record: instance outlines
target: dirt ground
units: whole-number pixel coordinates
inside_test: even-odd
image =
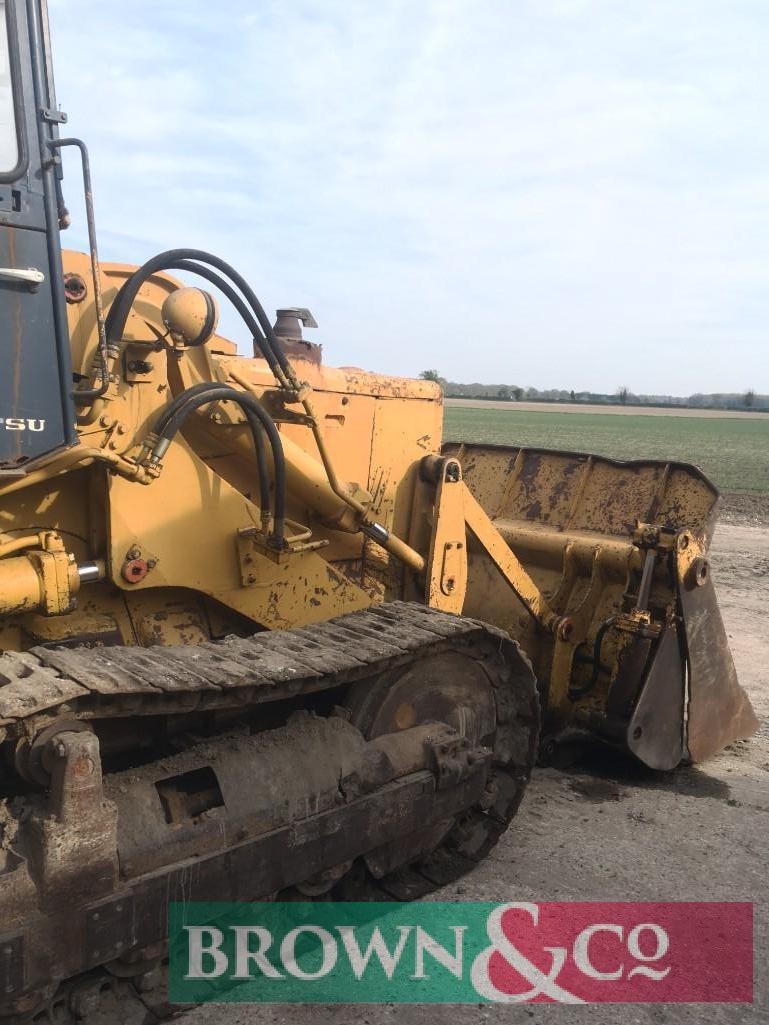
[[[566,771],[538,769],[516,820],[488,860],[469,876],[435,895],[439,900],[746,900],[755,902],[755,1003],[751,1005],[598,1005],[582,1008],[537,1004],[516,1008],[481,1005],[456,1006],[264,1007],[203,1007],[183,1015],[184,1025],[339,1025],[360,1021],[366,1025],[424,1025],[511,1022],[578,1025],[685,1025],[769,1022],[767,869],[769,861],[769,499],[744,503],[727,498],[713,548],[713,565],[723,613],[741,680],[748,690],[763,724],[757,737],[739,743],[706,764],[667,775],[636,767],[614,756],[595,755]]]

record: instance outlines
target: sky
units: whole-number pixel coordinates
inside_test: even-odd
[[[67,131],[85,138],[91,151],[101,254],[104,260],[138,263],[165,249],[182,246],[213,250],[247,276],[268,312],[280,306],[308,306],[321,327],[307,336],[324,344],[325,362],[411,376],[433,367],[449,380],[612,392],[622,385],[644,394],[769,390],[769,5],[763,0],[261,0],[99,0],[50,0],[58,101],[70,117]],[[77,165],[70,155],[64,188],[77,222],[64,237],[65,247],[85,248]],[[223,310],[222,328],[248,352],[250,341],[235,318]]]

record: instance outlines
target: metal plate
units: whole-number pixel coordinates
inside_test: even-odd
[[[684,741],[685,680],[684,665],[675,629],[668,627],[660,640],[627,729],[627,745],[631,752],[649,767],[660,770],[671,770],[679,764],[685,754]]]
[[[126,894],[103,902],[88,909],[86,913],[86,931],[84,957],[84,962],[96,965],[120,956],[125,951],[137,945],[134,933],[134,903],[132,894]]]
[[[687,738],[689,755],[693,761],[701,761],[715,754],[732,741],[750,736],[758,729],[759,723],[746,693],[739,684],[724,625],[717,602],[712,578],[709,573],[700,585],[689,586],[682,582],[679,592],[684,620],[689,673],[689,696]]]

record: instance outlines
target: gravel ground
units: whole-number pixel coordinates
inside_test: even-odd
[[[722,495],[719,511],[719,520],[724,526],[729,525],[752,526],[756,527],[769,526],[769,494],[727,493]]]
[[[769,1022],[769,975],[765,955],[769,925],[766,891],[769,848],[769,660],[766,649],[769,601],[769,500],[745,502],[729,496],[714,544],[713,563],[722,608],[741,680],[749,691],[763,725],[756,738],[739,743],[705,765],[663,776],[611,755],[595,755],[566,771],[538,770],[513,826],[486,862],[459,883],[437,893],[439,900],[745,900],[755,902],[756,997],[754,1005],[595,1005],[583,1008],[536,1004],[523,1007],[468,1006],[254,1007],[202,1007],[183,1015],[184,1025],[335,1025],[360,1022],[370,1025],[435,1025],[450,1020],[455,1025],[511,1021],[581,1025],[655,1025],[661,1023],[727,1025]]]

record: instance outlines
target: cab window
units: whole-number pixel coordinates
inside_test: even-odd
[[[0,174],[6,174],[14,170],[19,162],[19,151],[11,68],[10,38],[8,18],[8,0],[0,0]]]

